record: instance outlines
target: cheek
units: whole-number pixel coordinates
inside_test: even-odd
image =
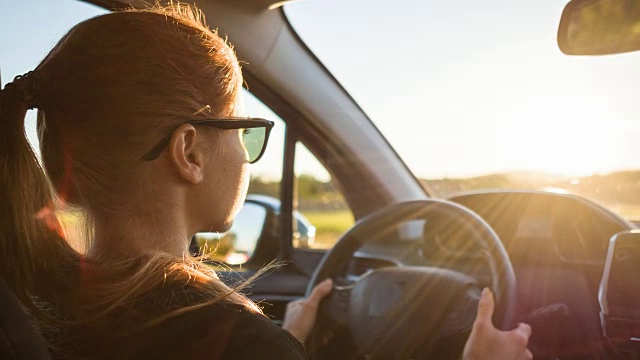
[[[234,151],[236,157],[233,162],[235,164],[232,177],[235,179],[235,187],[234,191],[236,195],[235,207],[233,211],[232,211],[234,218],[237,213],[244,202],[248,190],[250,177],[249,166],[246,160],[244,149],[241,143],[237,140],[235,141],[236,147],[236,151]]]
[[[225,139],[222,149],[223,155],[223,170],[220,175],[218,184],[219,188],[219,192],[222,198],[220,202],[226,210],[227,222],[232,221],[244,202],[249,184],[249,165],[246,161],[244,149],[237,135],[229,134]]]
[[[242,179],[237,185],[234,199],[230,205],[229,216],[227,220],[228,222],[233,221],[244,203],[248,189],[248,185],[249,181]]]

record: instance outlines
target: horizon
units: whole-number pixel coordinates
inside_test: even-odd
[[[429,178],[417,176],[415,177],[419,180],[430,181],[453,180],[466,180],[497,176],[528,176],[532,175],[536,176],[551,177],[558,179],[568,180],[589,178],[598,177],[604,177],[624,173],[637,173],[640,177],[640,169],[621,169],[609,172],[588,174],[581,175],[561,174],[539,171],[513,171],[497,172],[465,176],[453,177],[437,177]],[[273,178],[269,176],[264,176],[264,173],[255,175],[252,172],[251,177],[251,181],[258,180],[265,182],[279,182],[280,178]],[[324,176],[318,176],[310,172],[304,172],[300,175],[311,175],[316,181],[325,182],[331,181]]]

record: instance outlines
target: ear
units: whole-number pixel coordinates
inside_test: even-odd
[[[198,184],[202,182],[204,177],[203,171],[204,159],[204,155],[202,147],[197,144],[198,138],[196,130],[191,124],[183,124],[173,133],[168,147],[171,161],[174,165],[179,175],[186,181],[193,184]]]

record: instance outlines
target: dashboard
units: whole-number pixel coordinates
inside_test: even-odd
[[[539,192],[496,191],[470,194],[458,196],[450,199],[471,209],[487,221],[500,237],[513,262],[522,265],[534,266],[541,265],[546,266],[568,264],[603,265],[606,258],[610,238],[618,232],[634,228],[634,226],[616,214],[586,199],[569,195]],[[532,255],[545,255],[543,257]]]
[[[474,211],[488,223],[500,238],[515,267],[561,268],[565,267],[594,269],[600,276],[606,257],[610,238],[618,232],[635,228],[635,226],[614,213],[588,200],[570,195],[542,192],[520,191],[495,191],[462,195],[449,199]],[[477,242],[468,240],[474,230],[465,228],[466,224],[456,223],[455,219],[429,217],[428,219],[412,220],[399,225],[395,231],[384,232],[378,241],[372,241],[359,253],[361,262],[368,258],[372,264],[385,260],[387,264],[395,264],[450,267],[461,266],[482,258],[483,251]],[[360,269],[366,266],[357,264]]]

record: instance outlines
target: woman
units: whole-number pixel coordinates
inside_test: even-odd
[[[187,6],[176,4],[166,8],[113,13],[90,19],[74,27],[32,72],[17,78],[0,92],[0,152],[2,168],[0,187],[2,205],[0,251],[2,276],[39,325],[55,358],[111,358],[305,359],[303,345],[287,332],[272,324],[251,301],[222,283],[210,269],[188,259],[189,238],[198,231],[226,231],[243,201],[248,187],[248,164],[259,160],[266,146],[271,121],[243,118],[240,97],[242,77],[238,61],[229,45],[205,26],[201,13]],[[530,330],[524,325],[511,332],[501,333],[491,326],[492,298],[486,291],[464,356],[469,359],[512,359],[531,358],[526,346]],[[54,212],[60,201],[83,211],[88,219],[87,252],[81,255],[66,241]],[[331,290],[331,282],[322,283],[310,298],[291,305],[284,326],[299,339],[305,339],[313,325],[318,303]],[[24,136],[24,117],[28,108],[37,108],[43,170]]]

